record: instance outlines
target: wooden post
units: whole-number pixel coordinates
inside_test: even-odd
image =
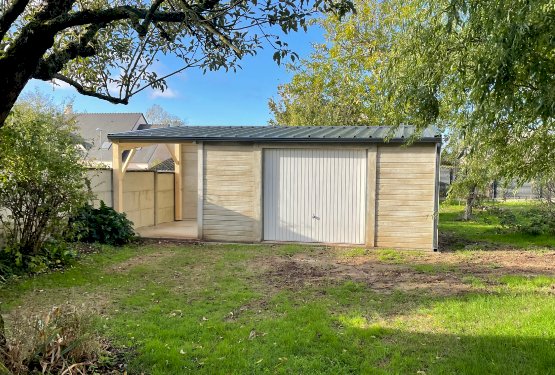
[[[204,146],[202,142],[199,141],[197,151],[197,179],[198,177],[197,184],[197,238],[202,240],[203,236],[203,216],[204,194]]]
[[[123,212],[123,176],[124,174],[122,162],[122,151],[119,144],[113,141],[112,146],[112,159],[113,181],[113,208],[118,212]]]
[[[262,184],[263,178],[263,151],[260,145],[253,145],[253,187],[254,191],[253,196],[254,198],[253,207],[255,223],[254,227],[253,240],[260,243],[263,239],[263,204],[262,200],[263,194],[263,188]]]
[[[378,199],[376,191],[377,177],[377,146],[375,145],[368,149],[367,154],[367,192],[366,237],[366,246],[371,247],[375,247],[376,243],[376,211],[377,199]]]
[[[175,220],[179,221],[183,219],[183,186],[184,166],[182,152],[182,144],[174,144],[174,154],[171,155],[174,159],[174,204]]]

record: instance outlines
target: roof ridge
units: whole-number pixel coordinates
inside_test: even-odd
[[[143,113],[141,112],[75,112],[72,114],[77,115],[143,115]]]

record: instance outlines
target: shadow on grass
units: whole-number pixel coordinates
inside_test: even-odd
[[[362,286],[350,283],[325,289],[321,288],[281,293],[260,303],[252,303],[262,298],[232,283],[227,289],[221,289],[218,298],[192,299],[159,290],[149,289],[122,302],[122,312],[106,323],[109,331],[118,336],[123,344],[137,347],[139,355],[132,364],[133,369],[155,374],[172,373],[350,373],[453,374],[555,374],[555,340],[553,328],[553,303],[541,304],[541,300],[529,294],[523,296],[478,294],[461,297],[429,297],[400,293],[385,295],[370,292]],[[230,319],[230,310],[240,312]]]

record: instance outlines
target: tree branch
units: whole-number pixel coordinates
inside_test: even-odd
[[[209,21],[192,9],[184,2],[181,3],[189,10],[186,12],[174,11],[170,12],[164,11],[155,11],[127,6],[120,6],[109,9],[95,10],[85,10],[56,17],[49,21],[45,22],[45,26],[53,29],[57,32],[67,28],[89,24],[104,23],[108,23],[120,20],[133,19],[148,19],[152,22],[182,23],[193,18],[195,24],[216,36],[228,47],[241,57],[242,53],[240,49],[233,45],[230,39],[221,32]]]
[[[121,98],[117,98],[107,95],[96,92],[85,88],[78,82],[72,79],[58,73],[53,75],[52,79],[59,80],[68,84],[76,89],[81,95],[89,96],[105,100],[114,104],[128,104],[128,97]]]
[[[147,14],[139,28],[138,33],[140,37],[142,37],[146,36],[148,29],[149,25],[152,21],[152,16],[154,12],[156,12],[164,0],[155,0],[152,4]]]
[[[195,11],[183,0],[181,2],[185,8],[189,11],[192,16],[196,18],[196,20],[200,27],[204,28],[206,30],[216,36],[227,46],[234,51],[239,58],[242,56],[242,52],[235,46],[233,44],[228,37],[215,28],[212,22],[208,21],[203,15]]]
[[[5,35],[8,31],[13,23],[25,9],[28,4],[30,0],[15,0],[12,4],[0,18],[0,40],[2,40]]]
[[[92,56],[96,53],[95,49],[91,46],[89,44],[94,38],[100,29],[106,27],[106,24],[94,24],[89,26],[79,38],[79,42],[70,42],[63,51],[54,52],[45,59],[41,59],[38,65],[37,70],[33,76],[33,78],[48,80],[52,79],[54,74],[55,74],[62,70],[66,63],[78,57],[87,57]]]
[[[78,26],[97,23],[107,23],[134,18],[135,19],[145,19],[149,13],[151,21],[178,23],[184,21],[188,18],[185,12],[177,12],[156,11],[151,13],[146,9],[137,8],[129,6],[119,6],[114,8],[95,10],[84,10],[72,13],[64,14],[44,23],[46,27],[52,27],[55,31],[61,31],[68,28]]]

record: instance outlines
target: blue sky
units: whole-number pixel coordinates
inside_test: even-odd
[[[27,86],[26,91],[39,90],[53,96],[56,101],[63,102],[73,98],[74,112],[146,112],[151,105],[158,104],[167,111],[182,118],[190,125],[265,125],[271,117],[267,103],[269,98],[277,95],[278,84],[289,82],[292,75],[287,72],[283,63],[279,67],[272,59],[273,49],[267,47],[254,56],[248,56],[240,63],[243,69],[235,73],[223,71],[202,73],[199,69],[190,69],[168,80],[168,90],[162,94],[156,93],[149,88],[131,99],[129,105],[115,105],[101,100],[80,95],[71,87],[59,88],[48,82],[33,81]],[[311,44],[324,41],[321,28],[313,26],[306,33],[302,31],[284,36],[283,40],[302,57],[306,57],[310,54]],[[169,60],[168,65],[173,63]]]

